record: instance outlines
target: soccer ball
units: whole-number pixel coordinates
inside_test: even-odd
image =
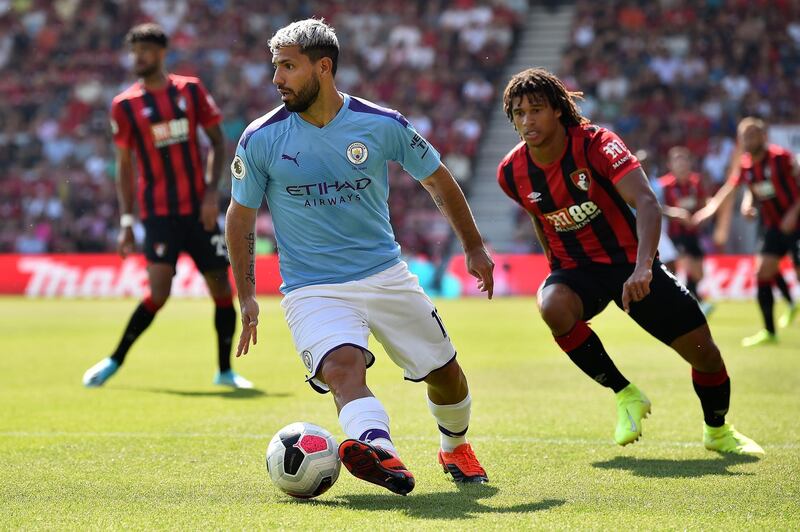
[[[278,431],[271,440],[266,453],[266,464],[271,479],[279,489],[291,496],[299,498],[313,498],[327,491],[337,480],[340,469],[340,461],[338,455],[338,444],[328,431],[314,424],[302,422],[295,422]]]

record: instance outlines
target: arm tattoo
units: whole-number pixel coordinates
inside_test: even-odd
[[[250,232],[245,238],[248,244],[248,250],[249,260],[248,271],[246,275],[246,279],[253,285],[257,284],[256,283],[255,278],[255,241],[254,232]]]

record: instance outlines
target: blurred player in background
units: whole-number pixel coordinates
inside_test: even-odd
[[[787,303],[788,307],[784,313],[778,319],[777,324],[778,328],[787,328],[794,320],[798,310],[790,289],[782,273],[778,271],[773,279],[773,283]],[[765,226],[761,223],[758,210],[754,204],[754,199],[752,193],[748,187],[745,190],[740,208],[741,214],[745,219],[752,220],[758,220],[761,232],[761,239],[765,238]],[[723,203],[721,210],[725,208]]]
[[[230,358],[236,319],[228,273],[228,261],[224,238],[217,222],[219,211],[218,185],[225,163],[223,134],[219,125],[221,118],[219,110],[199,79],[167,73],[163,67],[169,38],[157,24],[147,23],[132,28],[126,37],[139,81],[114,98],[111,110],[111,125],[116,151],[117,186],[121,215],[118,251],[124,258],[134,250],[133,215],[135,187],[132,162],[134,152],[138,163],[138,206],[145,232],[144,250],[146,258],[150,292],[136,308],[113,354],[86,371],[82,381],[88,387],[100,387],[121,367],[131,346],[152,322],[156,314],[168,299],[179,253],[188,252],[203,275],[216,306],[214,322],[216,326],[219,370],[213,383],[239,388],[251,388],[253,384],[231,370]],[[199,147],[198,126],[203,128],[212,143],[205,171]]]
[[[662,212],[639,162],[615,133],[589,123],[580,113],[575,101],[581,94],[569,92],[558,78],[542,68],[523,70],[509,81],[503,96],[504,109],[522,140],[499,164],[497,179],[504,192],[527,211],[549,259],[551,272],[538,293],[539,311],[562,349],[578,367],[599,384],[616,392],[617,411],[616,442],[623,446],[638,440],[642,433],[642,419],[652,410],[648,397],[622,375],[587,322],[613,301],[652,335],[679,353],[692,367],[692,380],[704,413],[704,444],[707,449],[736,454],[764,454],[760,446],[725,422],[730,400],[730,381],[724,363],[697,302],[655,257],[659,238]]]
[[[339,447],[341,461],[354,476],[404,495],[414,488],[414,478],[399,458],[390,436],[388,414],[366,385],[366,369],[376,360],[367,344],[371,332],[409,380],[426,382],[429,407],[440,430],[439,464],[459,482],[486,482],[487,476],[466,438],[471,408],[469,388],[444,325],[435,308],[403,261],[389,222],[387,161],[395,160],[426,188],[457,234],[465,250],[468,270],[479,279],[478,286],[492,297],[492,264],[462,191],[436,152],[399,113],[339,92],[334,82],[340,48],[334,30],[321,20],[307,19],[281,28],[269,41],[275,73],[273,79],[284,104],[250,124],[242,135],[231,167],[233,176],[232,199],[227,216],[226,233],[242,311],[243,328],[237,354],[248,352],[251,339],[255,345],[259,310],[256,300],[253,245],[256,213],[265,195],[270,206],[279,250],[284,297],[282,304],[297,350],[310,376],[306,379],[315,391],[332,392],[346,440]]]
[[[748,116],[739,123],[737,131],[738,140],[736,156],[739,161],[730,178],[710,201],[706,207],[694,215],[695,223],[700,224],[715,214],[733,195],[739,185],[748,186],[741,208],[744,215],[755,218],[754,200],[758,208],[763,231],[761,248],[757,258],[757,299],[764,323],[764,329],[742,340],[742,345],[746,347],[777,342],[777,338],[774,320],[774,299],[772,287],[780,273],[779,262],[787,253],[791,255],[796,271],[800,279],[800,187],[798,167],[794,157],[788,150],[767,142],[766,124],[763,120]],[[792,303],[784,323],[789,324],[794,318],[796,308]]]
[[[698,231],[691,216],[706,204],[707,196],[702,183],[702,175],[691,170],[691,155],[688,149],[682,146],[675,146],[669,150],[667,164],[670,171],[658,179],[663,193],[662,209],[669,222],[667,226],[667,233],[679,252],[679,263],[686,273],[686,286],[690,292],[699,302],[704,314],[708,315],[713,308],[712,304],[703,301],[697,291],[698,283],[703,279],[703,254]]]

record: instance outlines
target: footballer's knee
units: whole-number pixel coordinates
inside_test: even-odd
[[[151,283],[151,290],[148,298],[150,302],[155,308],[159,309],[164,306],[170,296],[171,288],[171,284]]]
[[[149,304],[155,309],[159,309],[164,306],[169,297],[169,291],[160,293],[152,292],[148,298]]]
[[[757,281],[764,283],[772,282],[776,274],[779,273],[779,264],[777,258],[770,256],[759,256],[757,259],[757,269],[756,273]]]
[[[431,372],[424,380],[427,384],[448,383],[457,382],[461,380],[466,380],[462,370],[456,359],[454,358],[445,365]]]
[[[698,259],[693,259],[690,266],[690,270],[691,277],[694,281],[699,282],[703,279],[704,276],[702,260]]]
[[[446,365],[430,373],[424,380],[428,387],[428,394],[432,401],[438,404],[452,404],[461,401],[468,394],[468,385],[466,377],[455,358]]]
[[[358,389],[366,387],[366,360],[362,350],[353,346],[343,346],[331,352],[323,361],[318,371],[318,376],[331,390],[336,398],[346,398],[354,393],[358,393]]]
[[[148,266],[148,272],[150,292],[149,299],[156,308],[161,308],[166,302],[170,296],[172,279],[174,272],[173,268],[170,264],[153,263]]]
[[[227,273],[227,269],[204,273],[204,276],[211,295],[215,300],[222,299],[228,299],[232,297],[232,288]]]
[[[671,345],[693,368],[701,372],[708,373],[716,372],[720,370],[725,366],[719,349],[712,337],[707,324],[706,324],[676,339]]]
[[[537,300],[539,311],[543,319],[555,336],[560,336],[568,333],[580,318],[582,314],[582,304],[580,299],[574,291],[565,285],[555,284],[543,288],[539,293]]]

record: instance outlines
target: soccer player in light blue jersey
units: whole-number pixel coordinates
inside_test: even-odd
[[[437,461],[458,482],[486,482],[488,478],[465,437],[470,419],[471,401],[468,385],[447,332],[433,304],[403,261],[389,221],[387,161],[396,161],[428,191],[459,237],[465,252],[468,271],[478,279],[478,287],[492,297],[494,267],[462,192],[436,151],[414,129],[400,113],[337,91],[334,80],[340,48],[334,30],[321,20],[307,19],[281,28],[269,41],[275,68],[274,81],[284,104],[251,123],[242,135],[231,167],[233,178],[232,199],[227,215],[226,234],[241,307],[243,328],[236,356],[247,353],[251,342],[256,344],[259,309],[255,296],[254,244],[256,212],[266,195],[273,219],[280,260],[284,311],[297,350],[309,374],[308,383],[321,394],[331,390],[347,440],[339,446],[340,458],[352,475],[404,495],[414,488],[414,477],[401,462],[390,436],[388,414],[366,385],[366,369],[376,360],[367,344],[371,332],[409,380],[426,382],[428,403],[442,436]]]

